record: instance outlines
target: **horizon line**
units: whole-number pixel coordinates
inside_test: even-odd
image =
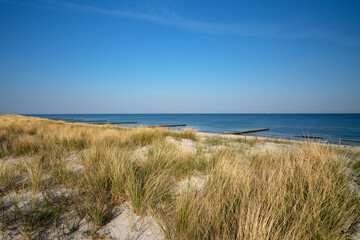
[[[322,113],[318,112],[309,113],[303,112],[295,113],[297,112],[281,113],[276,112],[272,113],[266,113],[262,112],[256,113],[245,112],[241,113],[220,113],[222,112],[213,113],[209,112],[211,113],[17,113],[9,114],[5,113],[0,115],[102,115],[109,115],[122,114],[126,115],[147,114],[156,114],[160,115],[171,114],[185,114],[205,114],[233,114],[360,114],[360,112],[326,112]]]

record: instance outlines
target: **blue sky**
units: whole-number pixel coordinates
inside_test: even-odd
[[[0,113],[313,113],[360,113],[360,1],[242,1],[238,0],[210,1],[133,1],[129,0],[123,1],[68,1],[52,0],[48,1],[0,0]]]

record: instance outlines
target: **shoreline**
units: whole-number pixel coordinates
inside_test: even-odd
[[[195,128],[190,127],[192,126],[187,126],[183,128],[172,129],[168,127],[166,127],[158,126],[160,128],[165,128],[171,131],[183,131],[186,129],[190,129],[196,132],[196,133],[200,133],[204,135],[209,135],[225,137],[229,136],[229,138],[237,138],[239,137],[252,139],[257,138],[263,140],[277,140],[281,141],[300,142],[304,142],[306,139],[311,141],[315,143],[324,144],[329,144],[335,146],[340,146],[334,141],[328,140],[324,138],[319,139],[308,137],[310,138],[303,137],[302,141],[300,137],[295,138],[297,139],[292,138],[274,137],[265,136],[261,136],[242,134],[237,134],[223,133],[215,132],[199,131]],[[341,139],[341,142],[340,147],[343,146],[351,147],[360,148],[360,144],[356,141]],[[140,127],[149,128],[153,128],[157,126],[147,126],[145,125],[131,126],[126,126],[106,124],[100,124],[102,125],[118,127],[129,128],[142,128]],[[80,124],[101,125],[96,123],[79,122],[74,122],[71,124]],[[351,144],[345,144],[342,142],[353,142],[358,144],[359,145]],[[58,120],[48,119],[49,120],[57,121]],[[68,123],[70,122],[63,121],[63,122]]]
[[[292,143],[290,144],[302,143],[306,141],[304,140],[298,140],[281,138],[269,137],[262,136],[242,135],[234,135],[217,133],[201,132],[197,132],[197,136],[198,135],[202,137],[215,137],[231,139],[236,139],[240,138],[246,140],[252,140],[257,139],[261,141],[268,142],[272,142],[277,141],[282,142],[286,144]],[[311,142],[322,145],[328,145],[341,149],[353,150],[358,151],[360,152],[360,146],[352,145],[347,145],[341,144],[339,147],[338,144],[326,143],[325,143],[314,141],[310,139]]]

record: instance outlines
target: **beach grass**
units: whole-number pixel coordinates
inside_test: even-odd
[[[348,175],[349,168],[358,169],[357,155],[342,151],[332,146],[313,143],[309,141],[296,144],[296,148],[282,149],[264,149],[256,147],[263,141],[236,139],[236,143],[245,144],[247,148],[231,146],[218,138],[201,141],[194,130],[172,131],[166,129],[141,127],[133,128],[75,123],[69,123],[38,118],[13,115],[0,115],[0,231],[3,235],[11,233],[31,239],[67,223],[69,233],[78,231],[80,220],[89,223],[91,237],[100,237],[98,231],[112,219],[117,208],[126,203],[131,204],[136,216],[150,216],[156,220],[166,239],[346,239],[348,226],[359,214],[359,199],[349,187],[359,175]]]

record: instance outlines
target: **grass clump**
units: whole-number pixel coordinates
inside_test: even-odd
[[[205,140],[205,144],[208,145],[214,146],[218,145],[222,145],[224,141],[222,139],[218,138],[209,138]]]
[[[68,201],[67,196],[59,194],[54,194],[49,192],[35,196],[23,195],[18,197],[14,195],[9,201],[13,207],[7,212],[9,214],[3,215],[1,220],[0,231],[12,230],[14,236],[20,236],[24,239],[31,239],[40,237],[40,231],[48,232],[50,228],[54,228],[60,224],[60,218],[67,210],[66,206]]]
[[[169,215],[170,221],[165,222],[168,238],[183,239],[339,239],[346,237],[341,231],[348,216],[358,213],[356,201],[346,186],[351,180],[343,173],[346,168],[346,163],[337,160],[336,154],[325,147],[307,143],[303,145],[296,151],[292,153],[282,154],[275,152],[252,154],[240,159],[226,151],[219,156],[214,167],[210,172],[211,178],[207,181],[203,190],[199,193],[187,193],[177,198],[176,206]]]
[[[125,173],[126,181],[126,193],[136,213],[140,215],[145,213],[148,210],[155,210],[161,204],[167,204],[171,199],[171,188],[174,183],[172,170],[173,168],[173,160],[167,157],[171,156],[172,149],[168,150],[156,148],[152,152],[146,161],[142,161],[138,159],[127,162],[125,167],[126,175]]]
[[[185,129],[181,131],[167,131],[166,135],[169,136],[170,136],[178,140],[183,139],[188,139],[193,141],[197,141],[196,132],[194,130],[186,128],[187,129]]]
[[[84,213],[88,221],[92,223],[92,232],[94,233],[101,226],[107,223],[110,219],[113,213],[113,210],[115,203],[120,204],[124,201],[124,189],[123,170],[118,168],[120,167],[115,164],[122,161],[120,152],[116,151],[108,146],[96,145],[94,148],[83,154],[82,159],[85,169],[83,176],[80,180],[79,193],[79,198],[81,199],[81,203],[79,206],[80,211]]]
[[[257,137],[251,137],[250,139],[246,139],[246,136],[245,138],[239,137],[240,138],[236,138],[235,141],[235,142],[249,144],[252,148],[257,142],[258,144],[258,140]]]

